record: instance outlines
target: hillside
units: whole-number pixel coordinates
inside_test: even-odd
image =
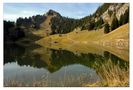
[[[104,34],[103,29],[97,30],[98,31],[93,30],[93,31],[84,30],[82,31],[78,30],[74,30],[74,31],[67,34],[62,34],[61,36],[58,34],[49,36],[44,38],[37,41],[35,42],[38,44],[44,47],[55,49],[63,49],[71,51],[77,53],[88,53],[91,49],[91,52],[98,53],[98,52],[100,53],[101,48],[109,51],[115,55],[119,56],[125,60],[128,60],[128,52],[129,46],[128,48],[129,42],[129,24],[126,24],[107,34]]]
[[[33,35],[34,34],[38,36],[45,37],[51,34],[52,32],[51,24],[50,24],[52,19],[56,17],[61,17],[61,15],[57,12],[53,10],[49,10],[46,14],[42,15],[46,17],[46,18],[41,24],[40,22],[39,29],[33,31]]]
[[[110,27],[111,25],[111,24],[115,16],[118,20],[119,23],[120,21],[120,19],[125,17],[122,17],[128,9],[129,8],[129,4],[127,3],[105,3],[103,4],[91,15],[89,15],[80,19],[75,19],[69,18],[62,16],[57,12],[53,10],[49,10],[46,14],[42,15],[46,17],[46,19],[41,23],[40,24],[40,29],[38,29],[35,33],[40,35],[43,36],[44,36],[52,34],[63,34],[68,33],[72,31],[76,28],[81,28],[81,30],[86,30],[86,29],[91,31],[92,30],[102,29],[103,28],[105,23],[109,23]],[[121,20],[124,21],[124,19]],[[125,24],[125,23],[126,22],[122,23]],[[43,35],[42,34],[43,32]]]
[[[103,37],[98,40],[100,42],[98,43],[102,43],[105,47],[106,44],[107,46],[109,42],[113,42],[111,44],[111,46],[117,46],[117,48],[123,48],[121,47],[126,48],[128,48],[129,38],[129,24],[127,24],[120,26],[120,27],[113,31],[107,34],[103,35]]]
[[[65,34],[61,34],[61,37],[59,34],[53,35],[50,36],[42,39],[36,42],[41,44],[41,42],[44,41],[42,44],[43,46],[43,43],[47,43],[47,42],[55,44],[53,43],[82,43],[86,44],[91,43],[100,42],[98,43],[105,42],[114,42],[114,40],[118,40],[119,41],[121,39],[128,41],[128,37],[129,31],[128,32],[129,27],[128,29],[129,24],[126,24],[122,26],[111,32],[107,34],[104,34],[104,33],[103,29],[100,29],[96,31],[94,30],[90,31],[86,30],[80,31],[82,30],[75,30],[72,32]]]
[[[51,19],[53,16],[47,16],[46,20],[44,20],[46,21],[41,24],[42,27],[38,30],[33,31],[33,35],[34,34],[38,36],[44,37],[50,34],[51,32],[51,28],[49,24]]]

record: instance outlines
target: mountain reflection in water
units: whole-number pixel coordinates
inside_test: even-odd
[[[17,63],[18,66],[23,67],[23,66],[27,67],[31,67],[35,69],[44,69],[48,70],[48,73],[51,73],[52,76],[52,73],[58,73],[59,70],[61,74],[62,73],[65,71],[63,70],[62,70],[64,67],[69,66],[81,65],[85,67],[87,70],[87,68],[97,72],[98,74],[99,72],[99,67],[103,64],[107,62],[109,61],[107,60],[111,60],[111,61],[114,65],[118,65],[121,68],[127,68],[128,65],[129,67],[129,62],[126,61],[114,55],[107,51],[103,51],[103,54],[99,55],[101,54],[89,53],[85,54],[81,53],[79,54],[75,54],[72,52],[64,50],[59,50],[49,49],[44,48],[44,54],[47,54],[45,55],[33,52],[36,48],[40,48],[35,46],[31,47],[23,47],[18,45],[12,44],[14,45],[5,45],[4,50],[4,66],[5,70],[4,71],[5,76],[4,79],[6,80],[10,78],[10,76],[5,74],[9,74],[6,68],[10,64]],[[80,68],[82,71],[86,72],[88,72],[81,69],[83,68]],[[76,72],[76,68],[75,70],[71,70]],[[99,79],[97,78],[97,80],[101,80]],[[63,71],[61,72],[60,70],[61,70]],[[22,78],[24,77],[19,77]],[[13,71],[12,73],[14,73]],[[52,80],[54,80],[53,78]],[[54,79],[54,76],[53,77]]]

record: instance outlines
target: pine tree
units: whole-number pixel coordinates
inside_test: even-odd
[[[120,18],[119,22],[119,26],[123,25],[123,15],[121,15]]]
[[[96,22],[95,23],[95,27],[96,29],[101,27],[104,22],[102,18],[100,17],[98,21]]]
[[[129,7],[125,12],[123,18],[123,24],[125,24],[129,22]]]
[[[116,16],[114,16],[114,17],[111,24],[111,31],[112,31],[118,27],[119,27],[118,20]]]
[[[108,13],[110,17],[112,16],[113,12],[114,11],[108,10]]]
[[[110,32],[109,26],[110,27],[108,23],[106,23],[104,27],[104,32],[105,34]]]
[[[129,22],[129,9],[127,9],[124,14],[120,16],[119,25],[120,26]]]

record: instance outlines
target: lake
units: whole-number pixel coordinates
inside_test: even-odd
[[[69,87],[75,87],[84,86],[88,84],[91,85],[95,83],[108,80],[109,75],[108,77],[104,74],[106,71],[102,69],[105,69],[110,68],[110,72],[108,74],[114,73],[111,70],[116,71],[115,72],[115,73],[119,73],[123,70],[127,70],[128,72],[129,66],[129,61],[127,60],[123,60],[125,59],[119,56],[121,55],[113,54],[110,51],[100,50],[100,53],[97,53],[97,49],[96,52],[91,52],[91,50],[88,50],[88,53],[73,52],[71,51],[63,50],[62,48],[58,49],[52,49],[34,45],[32,46],[27,47],[21,46],[14,44],[7,44],[9,45],[4,45],[4,86],[12,86],[12,84],[14,84],[17,86],[41,86],[56,87],[60,86],[60,87],[64,86]],[[118,75],[119,79],[119,76],[123,76],[121,78],[125,77],[123,75]],[[118,70],[114,70],[114,67],[119,69]],[[129,72],[125,74],[129,75]],[[15,84],[15,83],[20,84],[18,85]],[[124,79],[120,79],[123,80],[125,80]]]

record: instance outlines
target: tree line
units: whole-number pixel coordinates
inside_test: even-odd
[[[4,21],[4,40],[8,42],[15,41],[23,37],[25,37],[25,34],[23,29],[19,27],[15,27],[15,22],[8,21]]]
[[[16,23],[11,21],[8,21],[4,20],[4,40],[8,42],[12,42],[13,40],[13,42],[21,38],[25,37],[26,33],[30,32],[30,30],[34,29],[38,30],[40,28],[40,24],[46,19],[46,17],[42,15],[35,15],[37,16],[33,16],[28,18],[27,17],[23,18],[19,17],[16,21]]]
[[[19,27],[23,27],[29,29],[31,28],[38,29],[40,28],[40,24],[46,19],[46,16],[42,15],[35,15],[37,16],[28,17],[30,18],[24,17],[26,18],[21,18],[21,17],[16,20],[16,26]]]
[[[78,20],[66,17],[53,17],[51,20],[50,26],[51,24],[52,33],[50,34],[64,34],[72,31],[77,27],[79,22],[78,21]]]

